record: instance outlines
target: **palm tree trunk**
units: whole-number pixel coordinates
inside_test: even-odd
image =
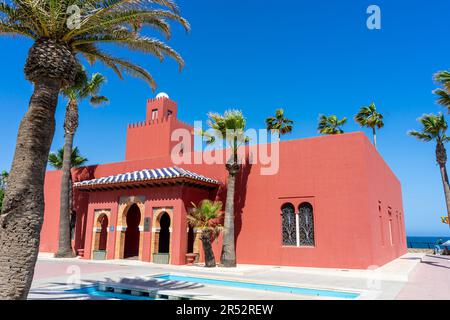
[[[443,185],[446,203],[447,213],[449,220],[450,222],[450,189],[447,171],[445,165],[440,165],[441,178],[442,178]],[[450,223],[449,226],[450,228]]]
[[[224,267],[236,267],[235,237],[235,231],[234,224],[235,220],[234,209],[235,187],[236,179],[237,172],[239,171],[239,165],[234,160],[232,164],[227,164],[227,169],[229,173],[227,187],[227,192],[225,212],[224,223],[223,239],[221,259],[221,265]]]
[[[450,190],[448,176],[446,168],[447,157],[447,153],[443,142],[440,138],[437,142],[435,153],[436,155],[436,160],[440,168],[441,177],[443,184],[445,198],[446,200],[447,214],[450,220]],[[450,223],[449,226],[450,228]]]
[[[72,222],[73,204],[73,185],[72,174],[70,174],[69,177],[69,211],[68,209],[69,217],[69,223],[70,237],[70,241],[71,245],[72,245],[73,232],[71,231],[74,231],[72,226]],[[74,255],[76,256],[76,254],[74,251]],[[73,247],[71,246],[71,247],[73,251]]]
[[[205,267],[210,268],[216,267],[216,263],[214,253],[211,244],[211,236],[208,231],[208,233],[204,234],[202,234],[201,238],[203,246],[205,258]]]
[[[371,128],[373,129],[373,141],[375,149],[377,149],[377,137],[376,130],[375,128]]]
[[[29,108],[21,122],[18,133],[16,148],[3,205],[3,210],[0,216],[0,299],[26,299],[31,285],[40,244],[40,233],[43,221],[44,211],[44,194],[43,190],[47,160],[55,129],[55,119],[54,119],[61,82],[47,77],[35,82],[34,91],[29,104]]]
[[[71,212],[70,207],[71,197],[71,193],[70,189],[72,188],[71,177],[71,159],[74,135],[70,133],[66,133],[65,137],[64,152],[62,172],[60,202],[60,214],[59,233],[58,250],[54,257],[63,258],[71,258],[75,256],[72,248],[71,239],[70,220]]]

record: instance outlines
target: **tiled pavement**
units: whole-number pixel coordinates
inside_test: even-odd
[[[184,275],[279,285],[357,292],[361,294],[360,299],[450,299],[450,271],[448,258],[427,256],[423,254],[408,254],[376,270],[350,270],[241,265],[234,269],[217,268],[213,269],[206,269],[199,266],[170,266],[145,263],[138,261],[117,260],[96,262],[77,259],[62,260],[52,258],[48,255],[41,255],[36,266],[33,284],[29,299],[88,299],[93,297],[66,293],[66,290],[77,284],[91,284],[102,282],[125,284],[130,287],[136,286],[157,288],[161,293],[172,294],[208,299],[228,299],[235,300],[258,299],[317,299],[318,297],[235,288],[187,283],[158,282],[151,276],[171,273]]]

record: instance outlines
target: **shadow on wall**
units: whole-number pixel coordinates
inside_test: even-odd
[[[74,242],[74,250],[77,252],[84,249],[85,238],[86,234],[87,221],[86,216],[87,216],[88,196],[86,193],[73,190],[73,211],[75,215],[74,230],[75,233],[72,239]],[[72,177],[73,183],[93,179],[96,170],[99,165],[92,165],[94,166],[84,167],[72,169]]]
[[[252,165],[249,160],[249,158],[247,155],[245,162],[242,166],[236,178],[235,203],[235,236],[236,250],[237,252],[238,241],[237,241],[240,233],[242,229],[242,218],[243,210],[245,206],[247,193],[247,188],[248,178],[250,174],[252,169]],[[217,193],[217,199],[223,202],[224,206],[225,206],[227,190],[227,185],[223,184],[219,189]]]

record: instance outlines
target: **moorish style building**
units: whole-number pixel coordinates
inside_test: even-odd
[[[406,253],[406,241],[401,186],[399,181],[363,133],[351,133],[280,142],[279,147],[279,172],[275,175],[261,175],[262,164],[244,164],[238,177],[235,201],[235,228],[237,259],[239,264],[251,264],[364,269],[370,266],[380,266]],[[204,199],[225,201],[227,174],[224,164],[174,164],[171,153],[179,147],[178,153],[194,158],[202,155],[194,151],[193,144],[181,145],[171,137],[176,129],[185,129],[193,136],[193,128],[177,119],[177,104],[163,93],[147,102],[146,120],[127,128],[126,154],[124,162],[97,165],[73,170],[74,190],[73,243],[77,253],[85,259],[137,259],[148,262],[185,265],[187,253],[198,253],[200,262],[203,258],[198,232],[188,226],[186,216],[190,207]],[[57,171],[47,172],[45,187],[45,215],[40,248],[41,252],[57,252],[58,237],[60,185],[61,173]],[[220,240],[214,244],[216,257],[220,257]],[[245,150],[245,155],[253,157],[250,150]]]

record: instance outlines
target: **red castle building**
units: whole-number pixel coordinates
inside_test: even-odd
[[[399,181],[363,133],[351,133],[281,142],[279,146],[279,169],[277,175],[261,175],[262,164],[244,164],[237,179],[235,202],[235,228],[237,261],[241,264],[363,269],[384,264],[406,253],[406,241],[401,186]],[[204,199],[225,201],[227,174],[224,164],[174,164],[171,155],[173,150],[193,158],[203,157],[200,151],[194,152],[193,144],[186,143],[181,149],[179,141],[172,141],[172,135],[176,129],[185,129],[193,136],[193,127],[177,120],[177,104],[164,94],[147,102],[147,116],[144,122],[128,126],[127,130],[126,155],[124,162],[97,165],[74,170],[73,242],[76,252],[85,259],[122,259],[133,258],[148,262],[185,265],[187,253],[198,253],[201,262],[203,258],[198,231],[189,227],[186,216],[190,207]],[[40,252],[56,252],[58,241],[59,207],[61,173],[57,171],[47,172],[45,186],[45,215],[40,247]],[[214,243],[215,257],[220,257],[221,242]],[[245,155],[252,153],[246,148]]]

